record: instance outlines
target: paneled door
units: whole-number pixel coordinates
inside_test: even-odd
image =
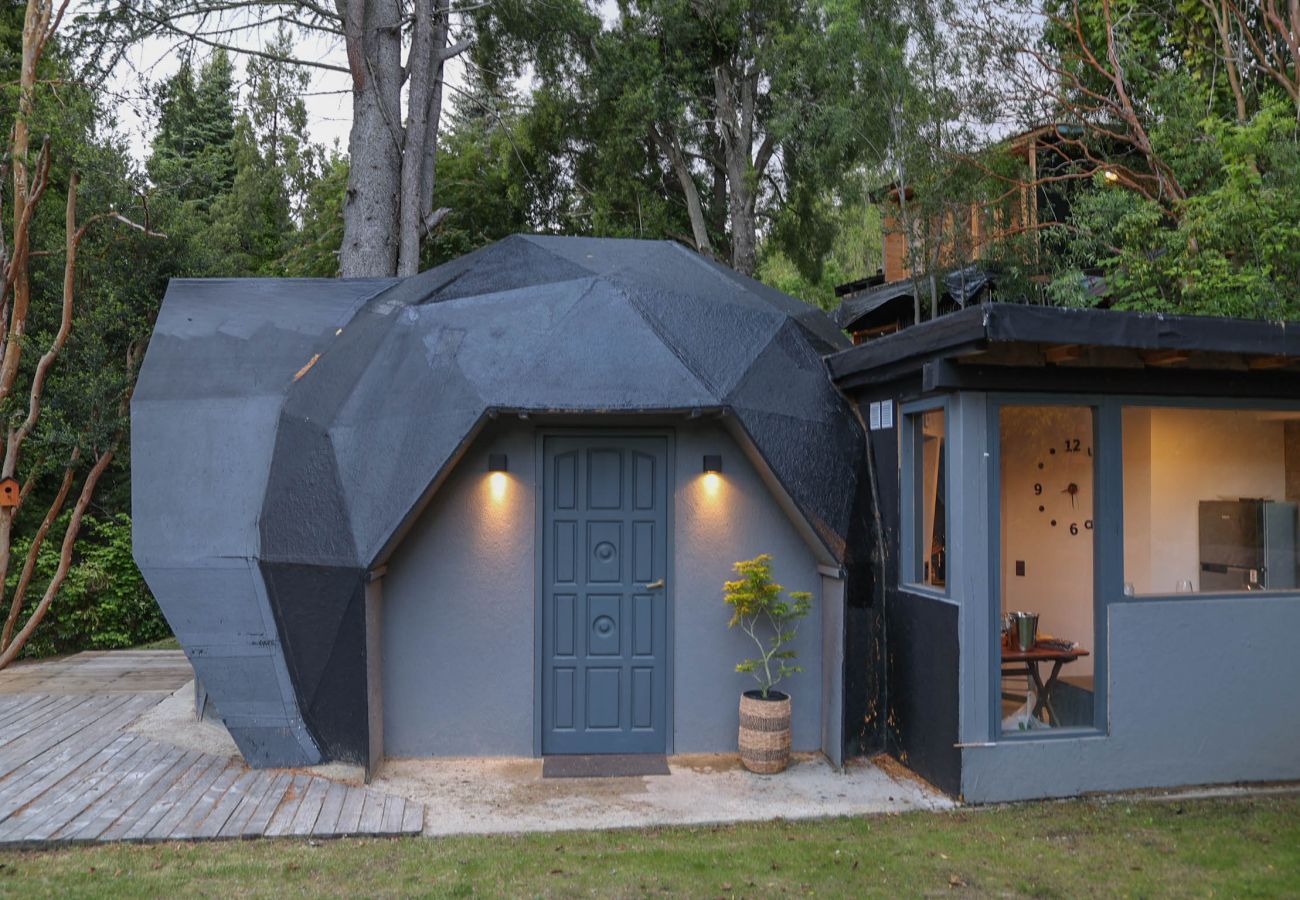
[[[542,527],[542,752],[548,754],[665,753],[667,728],[667,570],[668,438],[651,436],[550,436],[543,438],[544,477]]]

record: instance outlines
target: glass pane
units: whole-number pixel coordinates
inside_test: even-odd
[[[914,521],[917,531],[914,544],[917,556],[913,570],[919,583],[941,588],[946,585],[946,482],[945,423],[943,409],[924,412],[915,418],[915,439],[917,472],[915,482],[919,488],[919,509],[915,510]]]
[[[1125,591],[1132,594],[1213,593],[1295,589],[1297,582],[1297,503],[1300,499],[1300,412],[1130,407],[1123,411]]]
[[[1004,406],[1000,413],[1000,530],[1003,633],[1001,694],[1004,732],[1066,726],[1093,725],[1093,667],[1090,653],[1095,641],[1093,613],[1094,503],[1093,409],[1085,406]],[[1056,678],[1051,677],[1058,661],[1062,663]]]

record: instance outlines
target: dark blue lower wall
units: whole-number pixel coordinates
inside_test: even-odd
[[[959,698],[959,660],[958,607],[950,602],[897,590],[886,605],[888,725],[889,750],[912,769],[945,792],[957,795],[961,787],[961,754],[958,748]]]

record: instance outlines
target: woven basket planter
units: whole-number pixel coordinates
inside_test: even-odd
[[[765,700],[759,691],[746,691],[740,701],[739,751],[742,763],[749,771],[759,774],[777,774],[788,766],[791,749],[791,704],[789,696],[777,691],[769,691],[769,698]]]

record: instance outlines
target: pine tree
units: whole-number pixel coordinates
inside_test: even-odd
[[[159,124],[146,169],[153,183],[182,202],[198,201],[199,208],[205,209],[210,201],[231,188],[235,175],[235,100],[232,68],[228,55],[218,50],[203,66],[196,79],[191,62],[187,61],[160,89],[157,101]]]

